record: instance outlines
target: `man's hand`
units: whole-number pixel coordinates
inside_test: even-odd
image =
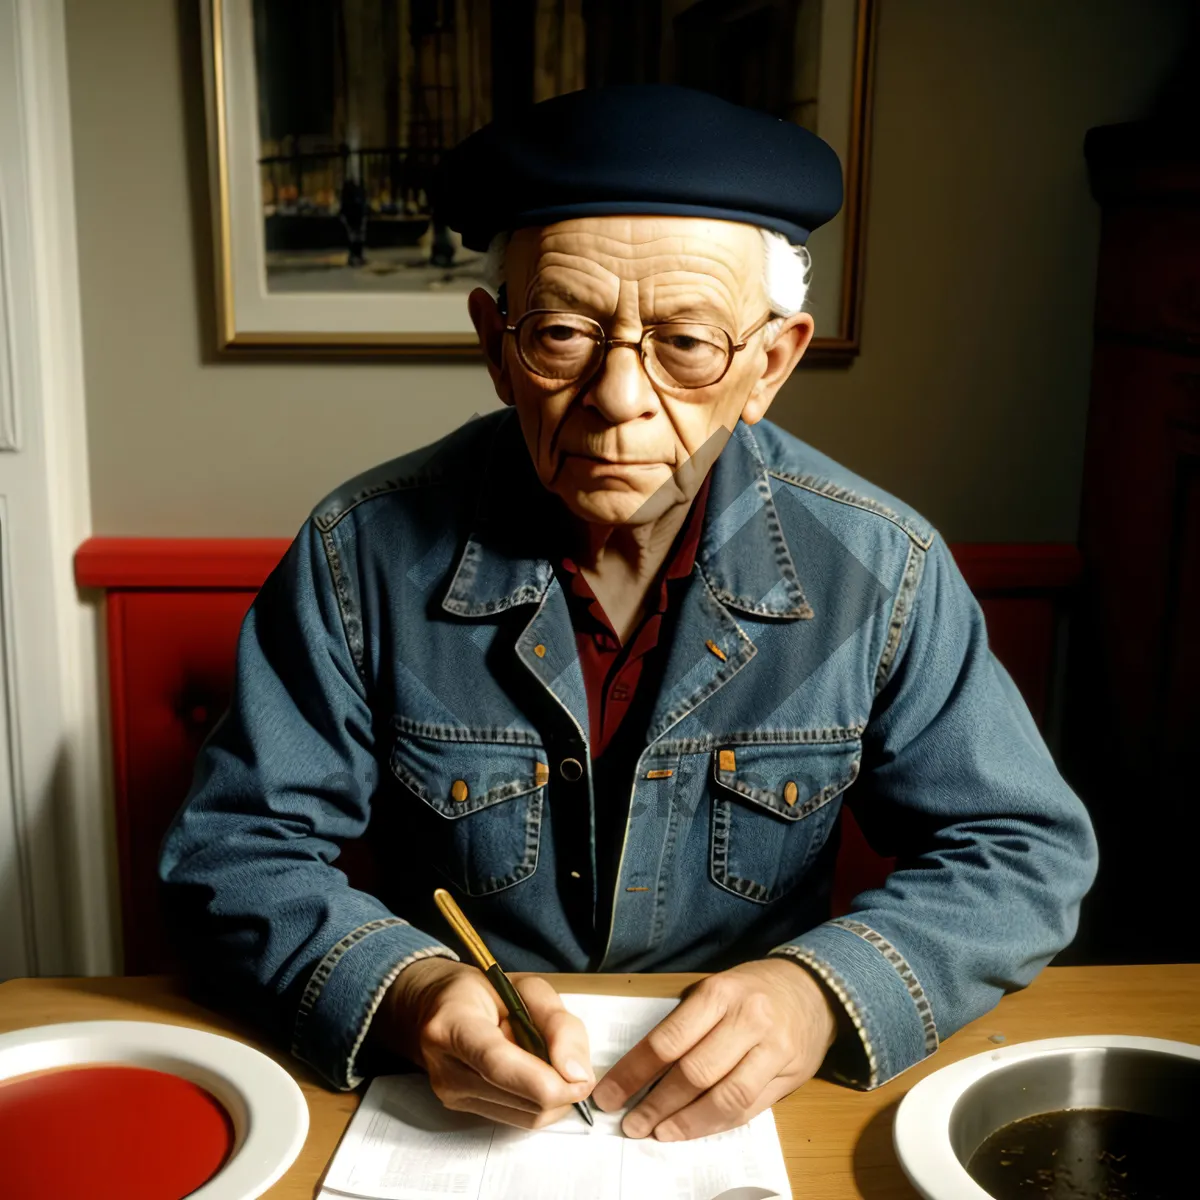
[[[434,1092],[447,1108],[474,1113],[502,1123],[528,1129],[538,1129],[568,1114],[570,1105],[588,1096],[594,1084],[587,1034],[581,1021],[565,1009],[551,984],[532,973],[509,974],[551,1050],[552,1067],[518,1046],[514,1038],[506,1007],[483,973],[475,967],[437,956],[402,969],[371,1024],[371,1039],[404,1056],[428,1073]]]
[[[756,960],[707,977],[690,990],[678,1006],[612,1067],[595,1089],[592,1102],[605,1111],[617,1110],[653,1079],[666,1075],[621,1122],[626,1136],[643,1137],[652,1132],[659,1141],[690,1139],[728,1130],[743,1124],[811,1078],[835,1038],[836,1016],[819,983],[802,967],[784,960]]]

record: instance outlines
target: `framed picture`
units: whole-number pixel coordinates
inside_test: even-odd
[[[220,350],[467,355],[479,352],[464,300],[480,282],[481,254],[464,249],[457,235],[436,221],[428,202],[430,177],[441,155],[472,131],[524,104],[580,88],[623,82],[671,82],[700,88],[813,129],[836,149],[845,169],[846,199],[841,214],[809,239],[815,267],[810,303],[818,328],[809,357],[843,360],[857,353],[874,22],[872,0],[211,0],[202,0]]]

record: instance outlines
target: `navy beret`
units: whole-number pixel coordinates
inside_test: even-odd
[[[459,232],[466,248],[485,251],[496,232],[590,215],[659,214],[721,218],[778,230],[798,245],[837,213],[842,201],[842,173],[835,151],[818,136],[796,124],[724,100],[707,92],[666,84],[627,84],[580,90],[529,105],[513,117],[483,126],[443,156],[434,175],[431,197],[436,220]]]

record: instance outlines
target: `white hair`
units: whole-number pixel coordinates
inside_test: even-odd
[[[763,247],[763,290],[769,308],[775,318],[764,327],[764,342],[769,345],[773,341],[785,319],[803,310],[809,286],[811,271],[811,256],[805,246],[792,244],[781,232],[758,227]],[[484,284],[495,296],[505,281],[505,259],[511,233],[503,230],[493,237],[485,254],[481,272]]]
[[[764,250],[763,263],[763,288],[770,311],[776,317],[764,327],[764,344],[769,345],[773,342],[786,318],[803,311],[808,291],[812,266],[811,255],[805,246],[790,243],[784,233],[759,227]]]

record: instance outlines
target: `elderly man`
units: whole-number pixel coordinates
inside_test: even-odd
[[[192,792],[163,845],[162,874],[172,922],[198,976],[224,998],[259,1013],[336,1087],[355,1087],[367,1061],[398,1053],[426,1070],[443,1103],[514,1125],[538,1128],[587,1095],[610,1110],[659,1079],[623,1120],[627,1135],[691,1139],[741,1124],[823,1069],[845,1082],[871,1089],[932,1053],[946,1036],[1028,981],[1070,939],[1096,864],[1084,808],[1064,783],[1010,678],[989,651],[981,613],[940,537],[911,509],[763,419],[811,339],[804,238],[840,206],[841,173],[832,150],[803,129],[686,89],[636,85],[560,96],[466,139],[441,169],[439,207],[470,248],[490,248],[496,296],[477,288],[468,305],[503,410],[351,482],[319,505],[257,598],[241,630],[233,705],[202,751]],[[536,971],[712,971],[596,1086],[584,1031]],[[550,1043],[552,1066],[519,1049],[491,984],[443,943],[431,891],[448,885],[521,990]],[[830,879],[843,800],[898,869],[831,920]],[[378,870],[369,895],[333,866],[341,841],[360,838],[372,846]]]

